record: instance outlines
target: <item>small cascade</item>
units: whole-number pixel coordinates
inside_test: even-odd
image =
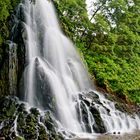
[[[80,94],[78,103],[80,103],[80,105],[78,105],[78,111],[81,112],[79,117],[83,119],[81,123],[84,124],[84,125],[88,124],[89,125],[85,127],[89,129],[87,130],[90,132],[94,130],[94,132],[99,133],[99,132],[113,134],[122,134],[126,132],[131,132],[134,130],[140,129],[140,119],[138,115],[127,112],[128,111],[124,109],[124,112],[120,111],[122,110],[117,109],[118,104],[107,99],[100,93],[96,91],[91,91],[86,94]],[[84,120],[88,121],[83,123],[83,120]],[[120,107],[124,108],[124,107],[120,105]]]
[[[136,115],[129,116],[129,115],[124,112],[124,113],[116,109],[115,104],[115,103],[110,101],[103,97],[104,96],[99,95],[100,97],[101,105],[102,103],[103,107],[98,107],[99,109],[99,111],[103,120],[104,120],[104,123],[107,129],[107,131],[112,133],[115,132],[130,132],[135,129],[140,129],[140,122],[139,124],[140,120],[139,117]],[[107,109],[109,110],[109,114],[108,116]]]
[[[4,126],[4,122],[1,122],[0,127],[0,131]]]
[[[15,133],[15,136],[19,136],[17,129],[17,122],[18,116],[16,116],[14,122],[13,121],[14,125],[11,129],[10,131]],[[11,132],[11,134],[12,134],[12,133]]]

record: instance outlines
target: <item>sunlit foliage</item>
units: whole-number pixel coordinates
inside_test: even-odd
[[[94,78],[98,85],[104,88],[109,92],[115,94],[129,102],[132,101],[140,104],[140,15],[140,0],[104,0],[99,0],[93,1],[93,8],[89,21],[86,13],[85,2],[84,0],[74,0],[70,1],[66,0],[56,0],[55,2],[62,27],[65,33],[73,39],[73,40],[82,53],[89,68],[90,73]],[[91,24],[90,19],[92,22]]]

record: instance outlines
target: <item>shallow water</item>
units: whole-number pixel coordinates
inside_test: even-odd
[[[132,133],[127,133],[123,135],[103,135],[99,136],[96,140],[140,140],[140,131],[136,131]]]
[[[92,137],[94,138],[81,138],[69,139],[72,140],[140,140],[140,132],[138,129],[137,131],[130,133],[126,133],[122,135],[120,134],[103,134],[99,135],[95,134],[96,135]]]

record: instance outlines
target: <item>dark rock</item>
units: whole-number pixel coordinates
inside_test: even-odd
[[[16,109],[18,105],[18,99],[16,97],[12,97],[8,96],[9,97],[5,97],[1,98],[0,103],[0,115],[1,113],[0,118],[0,123],[3,119],[4,120],[15,117],[14,115],[16,111]]]
[[[57,124],[53,118],[52,114],[48,111],[45,114],[45,116],[41,116],[40,112],[35,108],[31,108],[29,112],[26,111],[26,107],[24,103],[19,103],[17,98],[12,96],[7,96],[9,97],[1,98],[0,99],[0,107],[1,105],[0,112],[0,126],[1,124],[0,133],[0,137],[2,137],[6,139],[7,140],[34,140],[38,138],[38,140],[59,140],[63,140],[63,139],[62,135],[58,132],[57,131],[58,127]],[[17,119],[16,125],[17,123],[17,126],[16,131],[14,126]],[[16,136],[16,132],[17,130],[19,136]],[[41,121],[41,122],[39,121],[40,119]]]
[[[15,140],[26,140],[24,138],[20,136],[16,136]]]
[[[80,101],[80,105],[79,106],[77,103],[77,110],[79,113],[77,114],[80,114],[80,110],[81,110],[81,112],[82,116],[78,116],[79,120],[83,119],[82,120],[81,124],[83,121],[84,123],[84,125],[87,131],[87,132],[91,133],[92,132],[90,124],[88,117],[90,116],[88,116],[89,112],[88,112],[89,110],[91,114],[92,112],[93,119],[94,117],[95,122],[96,123],[92,124],[92,130],[93,128],[95,132],[98,133],[105,133],[106,131],[103,121],[100,115],[100,113],[97,108],[98,107],[97,104],[102,105],[102,104],[99,99],[99,97],[96,93],[92,92],[90,92],[86,94],[80,94],[79,97]],[[95,106],[96,104],[96,108]],[[80,108],[78,107],[80,106]]]
[[[105,129],[104,123],[101,117],[99,112],[95,107],[91,107],[90,110],[94,118],[95,122],[95,125],[94,123],[93,127],[96,133],[105,133],[106,131],[106,127]]]
[[[25,19],[25,12],[24,14],[25,9],[24,5],[20,4],[17,9],[17,15],[16,15],[18,19],[18,20],[25,21],[26,17]]]
[[[55,122],[52,118],[52,113],[51,115],[50,111],[48,111],[45,113],[44,122],[45,125],[49,131],[55,131],[55,129],[57,126]]]
[[[113,132],[113,134],[116,134],[116,132]]]
[[[120,111],[122,112],[126,112],[124,113],[128,112],[129,114],[129,111],[125,104],[120,103],[116,102],[115,104],[115,108]]]
[[[0,140],[5,140],[5,137],[0,137]]]
[[[49,138],[47,133],[44,127],[44,125],[43,127],[40,123],[39,125],[38,132],[39,133],[38,140],[48,140],[48,138]]]
[[[18,111],[21,112],[25,111],[26,109],[25,104],[23,103],[21,103],[18,108]]]
[[[117,133],[120,134],[120,132]]]
[[[40,114],[37,108],[32,108],[31,107],[30,112],[36,116],[37,118]]]

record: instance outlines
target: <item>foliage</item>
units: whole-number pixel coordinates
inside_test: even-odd
[[[93,2],[92,7],[94,7],[92,10],[90,19],[89,21],[86,8],[85,0],[54,0],[54,2],[58,15],[60,19],[60,24],[64,32],[68,36],[73,40],[83,56],[84,56],[85,60],[88,65],[90,74],[95,77],[95,80],[99,86],[106,88],[108,92],[113,93],[122,98],[133,102],[140,103],[140,15],[140,0],[106,0],[97,0]],[[2,60],[2,56],[4,56],[4,48],[2,48],[2,44],[9,36],[9,31],[10,27],[9,22],[10,17],[14,10],[19,0],[0,0],[0,67]]]
[[[140,18],[139,14],[140,10],[140,1],[130,0],[106,0],[108,1],[101,0],[93,1],[92,8],[93,6],[92,12],[91,10],[92,15],[88,21],[88,18],[85,7],[84,0],[79,1],[77,0],[68,1],[62,0],[56,0],[55,3],[62,27],[65,33],[74,41],[76,45],[81,51],[89,67],[89,71],[94,78],[98,85],[106,89],[108,92],[113,93],[127,101],[132,101],[136,103],[140,103]]]
[[[61,134],[57,131],[58,127],[56,124],[55,120],[52,118],[54,118],[50,112],[45,110],[44,115],[41,114],[38,109],[34,108],[29,108],[31,109],[27,111],[27,108],[25,104],[23,103],[19,103],[19,101],[17,97],[13,96],[8,96],[6,97],[0,98],[0,107],[1,105],[0,112],[0,122],[2,125],[2,127],[0,127],[0,138],[5,138],[6,140],[10,139],[17,140],[36,140],[34,139],[41,140],[55,140],[53,139],[59,140],[63,140],[63,138]]]
[[[5,95],[9,93],[8,86],[9,86],[8,83],[8,51],[7,46],[5,42],[9,37],[11,28],[10,21],[11,18],[13,13],[14,13],[14,10],[16,6],[19,2],[19,0],[0,0],[0,96]]]
[[[2,43],[4,43],[4,42],[9,36],[10,26],[9,22],[11,14],[13,13],[16,6],[19,1],[20,0],[0,0],[0,64],[1,66],[2,56],[3,54],[4,56],[4,48],[2,48]]]
[[[55,3],[56,9],[61,22],[60,23],[60,24],[64,31],[66,35],[70,37],[70,38],[74,40],[78,37],[79,37],[84,33],[82,32],[86,29],[84,28],[89,26],[87,25],[91,23],[89,22],[86,9],[85,10],[86,5],[83,0],[82,1],[76,0],[70,0],[72,1],[66,0],[56,0]]]
[[[5,39],[9,36],[9,31],[8,27],[9,29],[9,24],[8,22],[10,14],[12,13],[18,1],[19,3],[19,0],[3,0],[5,1],[1,0],[0,1],[0,46],[4,40]]]

